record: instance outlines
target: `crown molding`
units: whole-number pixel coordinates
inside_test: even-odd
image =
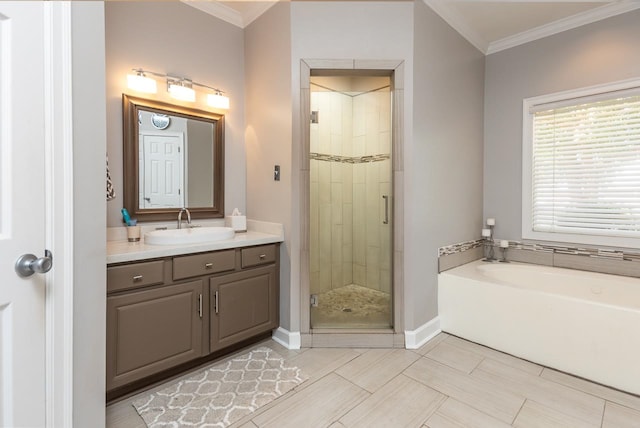
[[[489,43],[467,24],[463,18],[450,7],[446,0],[424,0],[422,1],[443,19],[455,30],[482,53],[486,55]]]
[[[487,55],[511,48],[520,45],[595,22],[640,8],[640,2],[635,1],[626,0],[605,5],[580,13],[525,31],[490,43],[486,52]]]
[[[238,11],[219,2],[215,1],[189,0],[179,0],[182,2],[201,11],[216,17],[229,23],[241,28],[244,28],[244,22],[243,17]]]
[[[243,28],[247,27],[250,24],[278,2],[277,0],[275,1],[261,1],[252,3],[252,7],[247,10],[243,15]]]
[[[484,40],[474,29],[470,27],[450,5],[446,0],[423,0],[423,2],[435,12],[469,42],[484,54],[488,55],[562,32],[618,15],[635,10],[640,8],[640,0],[621,0],[580,13],[507,37],[491,42]]]
[[[252,2],[250,7],[246,7],[244,14],[215,0],[180,0],[180,1],[201,11],[225,21],[243,29],[264,13],[279,1],[272,1],[260,1]]]

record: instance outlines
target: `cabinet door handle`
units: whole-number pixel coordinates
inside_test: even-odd
[[[198,299],[198,309],[199,317],[202,318],[202,313],[203,309],[202,294],[199,294]]]
[[[134,282],[138,282],[142,281],[143,277],[143,275],[136,275],[132,277],[133,281]]]
[[[214,301],[214,306],[215,314],[218,314],[219,312],[219,305],[218,307],[219,299],[219,293],[217,290],[214,295],[215,300]]]
[[[204,265],[205,269],[211,269],[213,267],[213,263],[207,263]]]

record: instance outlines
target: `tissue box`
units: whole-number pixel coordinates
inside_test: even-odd
[[[246,224],[246,216],[227,216],[225,219],[225,226],[230,227],[236,232],[246,232],[247,229]]]

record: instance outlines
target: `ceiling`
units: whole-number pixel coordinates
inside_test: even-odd
[[[616,15],[640,8],[640,0],[594,1],[563,0],[559,1],[545,0],[532,1],[516,0],[487,1],[483,0],[422,0],[464,37],[483,53],[489,54]],[[227,1],[205,0],[181,0],[194,7],[240,27],[244,28],[278,1],[265,1],[237,0]]]

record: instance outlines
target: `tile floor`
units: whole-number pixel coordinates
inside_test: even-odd
[[[268,346],[302,369],[311,378],[293,390],[231,426],[245,428],[268,427],[428,427],[432,428],[473,427],[592,427],[613,428],[640,427],[640,397],[624,393],[525,361],[450,335],[442,333],[418,350],[390,349],[340,349],[314,348],[291,351],[270,340],[251,347]],[[131,405],[132,397],[107,407],[107,428],[144,428],[145,424]]]

